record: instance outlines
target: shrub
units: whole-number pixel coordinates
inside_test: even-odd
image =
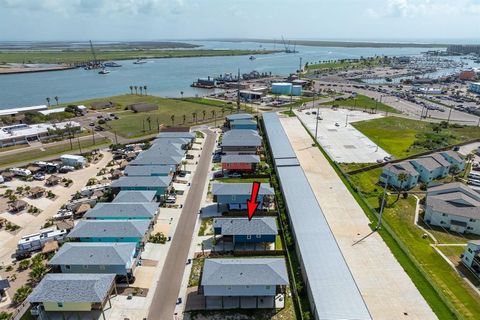
[[[18,289],[17,290],[15,293],[13,297],[13,302],[17,304],[19,304],[23,302],[28,296],[32,291],[32,289],[30,286],[24,285]]]
[[[167,239],[165,235],[163,233],[159,232],[158,232],[155,234],[150,236],[149,238],[149,242],[159,244],[165,244]]]

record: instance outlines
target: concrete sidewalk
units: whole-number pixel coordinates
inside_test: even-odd
[[[318,148],[312,146],[312,140],[300,122],[296,117],[281,119],[282,124],[302,166],[330,227],[337,241],[370,312],[374,319],[415,319],[424,320],[437,318],[411,280],[397,261],[379,235],[375,232],[359,243],[356,242],[371,233],[368,218]]]

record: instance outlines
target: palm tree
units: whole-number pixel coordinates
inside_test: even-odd
[[[469,153],[466,157],[467,162],[472,162],[474,160],[475,156],[475,154],[473,153]]]
[[[214,126],[216,127],[216,111],[215,110],[211,110],[212,116],[214,118],[215,122]]]
[[[57,107],[59,103],[59,98],[60,97],[56,96],[53,98],[57,101],[56,102]]]
[[[149,131],[151,131],[151,121],[150,117],[147,117],[146,120],[148,123],[149,127]]]
[[[172,124],[173,127],[174,125],[175,116],[173,113],[170,118],[171,118]]]
[[[48,271],[46,267],[43,264],[39,263],[40,264],[36,264],[32,267],[30,272],[29,275],[31,279],[34,283],[38,283]]]
[[[201,120],[205,120],[206,112],[205,110],[202,110],[203,119]]]
[[[129,87],[132,95],[133,95],[133,87],[131,84]]]
[[[186,120],[186,116],[184,113],[183,118],[183,124],[185,124]]]
[[[143,87],[145,95],[147,95],[147,85],[144,85]]]
[[[140,94],[141,95],[142,95],[143,87],[144,86],[139,86]]]
[[[134,86],[135,94],[137,94],[137,92],[138,86]]]
[[[452,164],[450,168],[451,177],[451,181],[453,181],[456,174],[457,175],[460,171],[460,169],[458,165],[456,164]]]
[[[225,110],[223,106],[221,109],[221,113],[222,117],[223,118]]]
[[[402,172],[400,173],[399,173],[397,178],[400,183],[400,187],[398,188],[397,199],[394,201],[398,201],[402,190],[403,190],[403,185],[408,179],[408,175],[406,173]]]
[[[48,107],[50,107],[50,99],[48,96],[46,99]]]
[[[183,99],[184,92],[182,91],[180,92],[181,96],[181,99]]]
[[[194,122],[194,120],[196,124],[197,122],[197,112],[195,111],[196,112],[192,112],[192,122]]]

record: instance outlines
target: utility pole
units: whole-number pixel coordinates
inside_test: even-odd
[[[389,177],[390,176],[387,176],[387,180],[385,184],[384,191],[382,198],[382,202],[381,204],[379,218],[378,223],[374,231],[376,231],[380,228],[382,220],[383,210],[384,212],[385,200],[388,185]]]
[[[302,70],[302,57],[299,58],[300,62],[299,67],[299,72],[303,71]]]
[[[238,68],[237,83],[238,84],[237,87],[237,113],[241,112],[240,111],[240,68]]]
[[[95,135],[94,137],[95,133],[95,132],[92,128],[92,137],[93,145],[95,145]]]
[[[81,143],[80,142],[79,137],[77,137],[77,140],[79,148],[80,154],[83,155],[81,147]]]
[[[449,113],[447,121],[447,124],[449,124],[450,119],[452,111],[453,108],[450,107]]]

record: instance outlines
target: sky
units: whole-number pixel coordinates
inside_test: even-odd
[[[290,39],[405,40],[416,40],[467,39],[480,37],[480,0],[0,0],[0,41],[57,40],[144,40],[230,38],[252,38],[279,39],[282,35]]]

